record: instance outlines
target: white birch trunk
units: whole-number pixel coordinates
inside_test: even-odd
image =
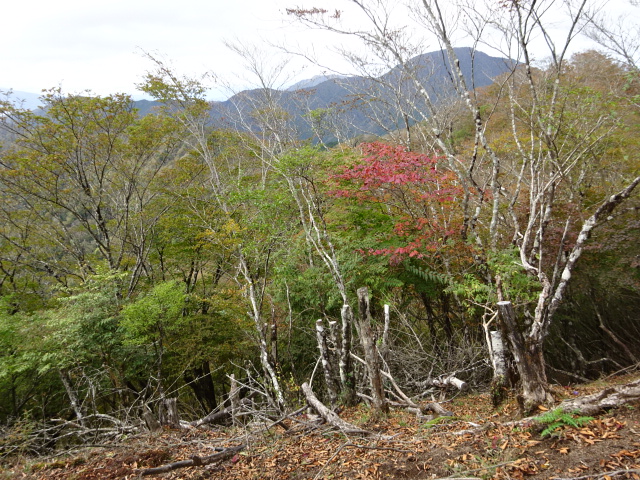
[[[326,338],[326,333],[323,324],[322,319],[318,319],[316,322],[316,336],[322,364],[327,392],[332,406],[336,405],[338,399],[336,390],[334,385],[335,383],[335,379]]]
[[[489,333],[491,345],[491,354],[490,354],[494,375],[494,379],[501,377],[506,377],[507,373],[506,353],[502,333],[498,330],[494,330]]]

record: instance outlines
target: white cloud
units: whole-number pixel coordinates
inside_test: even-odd
[[[135,86],[152,64],[140,54],[147,51],[170,59],[181,74],[194,75],[210,70],[232,82],[243,82],[233,75],[242,70],[240,59],[223,45],[224,38],[250,43],[284,42],[296,49],[297,44],[311,46],[324,56],[324,64],[337,65],[337,55],[329,53],[331,40],[320,32],[304,29],[287,18],[284,9],[302,4],[314,4],[309,0],[170,0],[59,0],[55,1],[21,0],[3,5],[3,48],[0,52],[0,87],[35,92],[60,85],[65,91],[74,92],[89,90],[102,95],[117,92],[136,93]],[[337,8],[345,11],[345,22],[355,17],[353,7],[345,0],[323,0],[322,6],[330,10]],[[321,71],[311,68],[301,75],[309,78]],[[626,0],[609,0],[611,4],[624,5]],[[437,44],[429,45],[425,42],[428,51],[438,48]],[[349,42],[349,38],[341,37],[337,42]]]

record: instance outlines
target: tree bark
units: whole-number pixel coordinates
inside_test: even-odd
[[[539,405],[553,403],[553,398],[548,388],[545,370],[545,365],[542,347],[542,341],[537,341],[529,336],[525,339],[517,324],[513,307],[511,302],[503,301],[497,303],[500,320],[503,322],[512,353],[520,379],[522,390],[520,404],[525,414],[530,413]]]
[[[563,401],[560,406],[565,412],[569,413],[577,411],[582,415],[595,415],[612,408],[618,407],[624,404],[640,400],[640,380],[635,381],[624,385],[610,387],[605,389],[600,392],[578,398]]]
[[[384,306],[384,322],[380,352],[381,355],[384,362],[388,362],[390,353],[389,341],[390,315],[390,307],[387,303]]]
[[[235,377],[235,373],[229,376],[230,380],[230,384],[229,399],[231,406],[231,413],[234,424],[238,424],[237,413],[239,412],[240,402],[240,387]]]
[[[164,398],[160,406],[160,424],[172,428],[180,428],[180,419],[179,414],[177,408],[177,398],[174,397],[170,398]]]
[[[351,332],[353,321],[353,315],[351,306],[345,303],[341,310],[342,326],[340,340],[339,357],[339,370],[342,387],[342,394],[345,404],[349,406],[354,405],[356,401],[355,382],[353,375],[353,367],[350,354],[351,352],[352,337]]]
[[[505,348],[502,333],[498,330],[488,332],[488,337],[490,344],[490,357],[493,369],[493,377],[491,385],[491,395],[493,407],[498,407],[506,398],[508,382],[507,367],[505,352]]]
[[[213,463],[217,461],[221,461],[231,457],[245,448],[245,445],[238,445],[240,446],[226,448],[220,452],[204,457],[195,456],[190,459],[176,462],[167,465],[141,470],[137,470],[140,476],[154,475],[168,472],[182,468],[193,466],[202,466]]]
[[[338,399],[337,392],[335,386],[335,376],[332,368],[332,364],[330,358],[330,354],[327,343],[326,334],[323,324],[322,319],[318,319],[316,322],[316,335],[321,358],[327,392],[332,406],[336,406]]]
[[[151,410],[147,410],[143,413],[142,417],[149,431],[153,433],[159,431],[162,427],[161,425]]]
[[[382,381],[380,359],[379,353],[376,344],[376,339],[371,325],[372,321],[367,287],[362,287],[357,290],[357,294],[359,302],[359,315],[358,319],[360,338],[364,351],[367,371],[370,381],[373,400],[372,405],[375,415],[389,415],[389,408],[384,395],[384,390]]]
[[[433,385],[441,388],[449,386],[453,386],[462,392],[467,391],[469,387],[467,383],[460,379],[452,375],[443,377],[433,380]]]

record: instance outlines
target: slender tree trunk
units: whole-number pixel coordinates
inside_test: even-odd
[[[231,410],[232,420],[234,425],[239,425],[239,420],[237,416],[239,412],[240,406],[240,386],[235,378],[235,374],[232,374],[228,377],[230,378],[230,382],[229,401],[231,406]]]
[[[390,316],[390,307],[388,304],[384,304],[384,323],[382,335],[382,339],[380,349],[380,353],[384,362],[388,362],[390,353],[389,340]]]
[[[262,302],[258,299],[259,294],[256,290],[255,284],[249,273],[249,269],[245,257],[241,253],[240,260],[240,269],[248,287],[248,297],[252,308],[249,315],[253,317],[255,329],[259,339],[260,359],[266,379],[271,385],[277,407],[284,411],[285,405],[284,396],[278,378],[275,367],[272,363],[269,357],[269,353],[260,306]]]
[[[342,327],[340,339],[339,357],[339,370],[341,382],[343,399],[345,404],[350,406],[355,404],[356,400],[355,381],[353,374],[353,368],[351,356],[351,347],[352,339],[351,330],[353,322],[353,314],[350,305],[344,304],[341,311]]]
[[[71,380],[67,372],[59,369],[59,376],[65,388],[65,390],[68,396],[73,410],[76,416],[76,418],[81,425],[84,425],[84,416],[78,399],[76,393],[73,389],[71,384]]]
[[[271,311],[270,339],[270,351],[272,359],[275,365],[278,365],[278,337],[277,320],[275,312],[275,308],[272,304]]]
[[[372,406],[376,416],[389,415],[389,407],[384,395],[384,391],[381,373],[380,356],[376,344],[376,339],[372,327],[372,320],[367,287],[361,287],[357,292],[359,303],[359,315],[358,320],[360,337],[365,355],[366,366],[371,385],[371,391],[373,399]]]
[[[497,330],[488,332],[488,337],[490,352],[490,357],[493,369],[493,377],[491,385],[492,406],[496,407],[502,403],[506,398],[508,382],[508,374],[505,351],[505,347],[502,335],[500,330]]]

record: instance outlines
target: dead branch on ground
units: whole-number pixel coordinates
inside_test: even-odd
[[[182,468],[194,466],[202,466],[225,460],[233,456],[237,453],[243,450],[246,446],[243,444],[233,447],[229,447],[220,452],[204,457],[194,456],[188,460],[184,460],[161,466],[135,471],[141,476],[151,475],[168,472]]]
[[[328,423],[337,428],[346,434],[350,434],[371,435],[371,432],[359,428],[345,421],[319,401],[315,394],[307,382],[302,384],[301,388],[305,395],[308,402]]]

